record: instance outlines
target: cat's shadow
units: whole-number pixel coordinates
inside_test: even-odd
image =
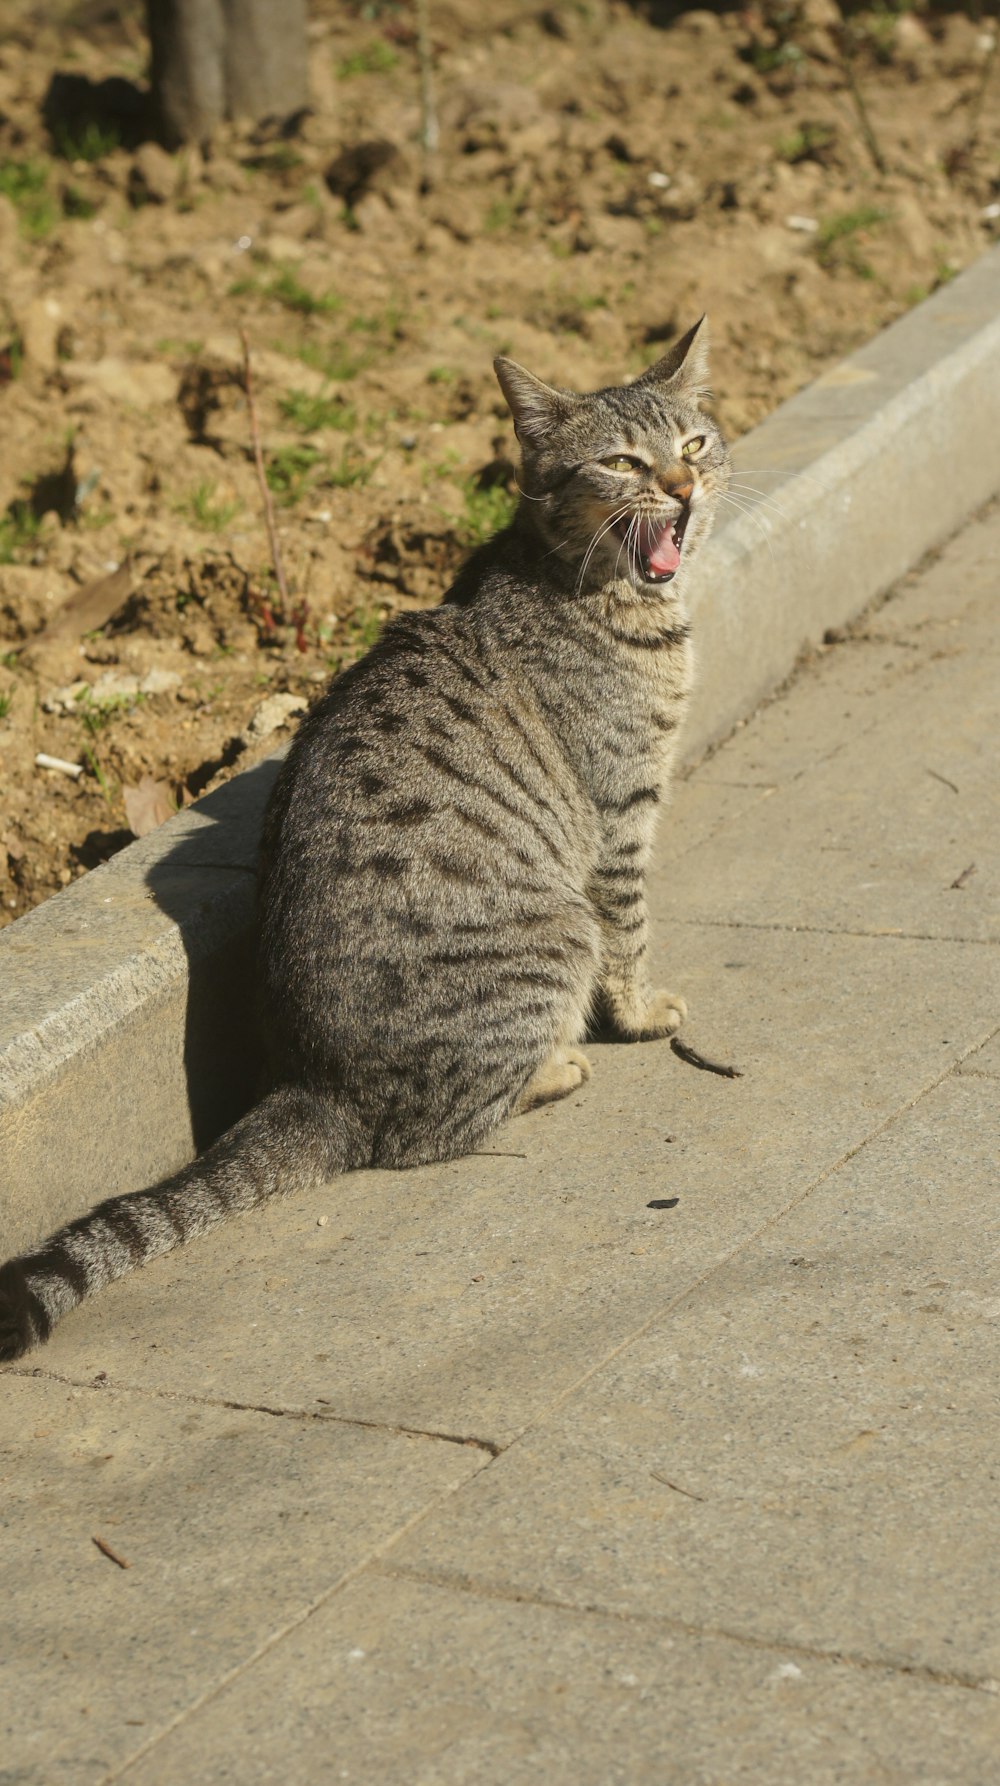
[[[148,852],[143,874],[145,887],[157,906],[175,922],[187,965],[183,1060],[194,1145],[199,1153],[230,1126],[259,1098],[264,1084],[264,1046],[257,1006],[256,941],[256,868],[262,816],[280,766],[281,754],[267,758],[214,792],[137,846]]]

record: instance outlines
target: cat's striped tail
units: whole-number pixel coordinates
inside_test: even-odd
[[[12,1360],[47,1339],[57,1321],[93,1292],[222,1221],[279,1195],[303,1189],[362,1163],[350,1138],[350,1123],[333,1096],[283,1086],[270,1094],[196,1160],[153,1188],[113,1197],[53,1234],[38,1251],[15,1258],[0,1268],[0,1360]]]

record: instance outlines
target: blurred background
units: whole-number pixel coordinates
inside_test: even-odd
[[[706,308],[711,318],[718,415],[733,436],[951,277],[1000,235],[1000,87],[996,6],[780,0],[753,6],[510,0],[227,0],[184,5],[1,0],[0,42],[0,921],[9,921],[279,742],[331,672],[366,649],[392,611],[437,600],[467,549],[509,519],[514,501],[511,430],[490,367],[502,349],[553,382],[588,389],[633,375]],[[240,330],[249,340],[263,462],[287,572],[287,596],[278,591],[257,476]],[[37,767],[39,751],[64,761],[63,770]]]

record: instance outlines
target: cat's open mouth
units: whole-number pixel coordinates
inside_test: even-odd
[[[625,540],[632,528],[629,555],[646,582],[663,583],[671,580],[679,567],[685,533],[690,515],[690,509],[685,507],[677,517],[665,523],[649,517],[639,517],[637,526],[632,526],[637,517],[627,517],[616,523],[615,531]]]

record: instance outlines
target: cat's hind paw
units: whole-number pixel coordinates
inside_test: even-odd
[[[567,1047],[555,1050],[543,1063],[522,1091],[515,1112],[522,1114],[540,1105],[569,1095],[591,1078],[591,1066],[585,1055],[576,1048]]]

